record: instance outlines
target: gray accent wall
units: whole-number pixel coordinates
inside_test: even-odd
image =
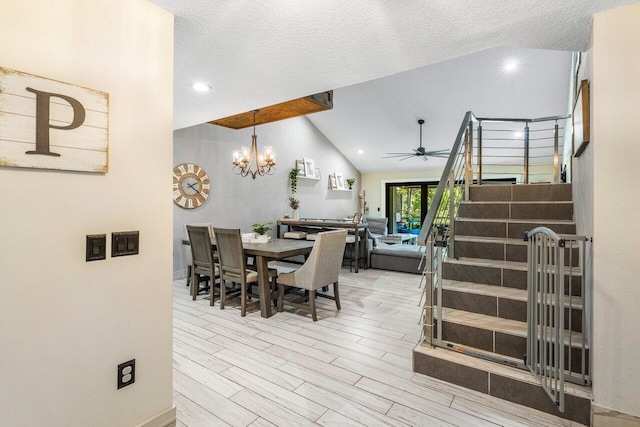
[[[256,127],[259,151],[266,145],[272,145],[276,153],[276,171],[274,175],[261,177],[241,177],[232,172],[232,150],[251,144],[252,128],[235,130],[209,124],[204,124],[174,131],[174,166],[186,162],[195,163],[205,169],[210,178],[212,187],[209,198],[203,206],[189,210],[173,205],[173,263],[174,279],[186,277],[185,253],[181,242],[184,237],[184,223],[212,222],[214,226],[226,228],[239,228],[244,232],[250,232],[252,223],[274,221],[274,229],[269,233],[275,238],[275,222],[286,213],[291,213],[288,203],[289,186],[288,173],[295,165],[295,159],[312,158],[321,172],[320,180],[299,179],[296,197],[300,200],[299,217],[342,218],[357,211],[360,186],[360,173],[306,117],[299,117]],[[328,189],[328,175],[336,172],[343,174],[344,178],[355,177],[356,181],[353,191],[337,191]]]

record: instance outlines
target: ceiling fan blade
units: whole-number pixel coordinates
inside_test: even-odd
[[[450,156],[450,151],[446,150],[438,150],[434,151],[431,151],[424,153],[428,156],[433,157],[437,157],[446,158]]]
[[[428,161],[428,157],[425,155],[423,156],[422,157],[423,161]]]
[[[401,161],[406,160],[414,157],[414,155],[409,155],[401,159],[398,160]]]
[[[409,153],[386,153],[390,155],[388,155],[383,157],[384,158],[392,158],[408,156],[413,156],[413,154]]]

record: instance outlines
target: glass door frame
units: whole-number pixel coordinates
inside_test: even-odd
[[[396,221],[392,211],[393,209],[393,189],[399,187],[420,187],[421,191],[420,212],[420,227],[422,224],[426,216],[428,208],[428,193],[429,187],[437,187],[439,181],[405,181],[401,182],[385,182],[385,215],[388,219],[387,227],[389,234],[392,234],[394,230],[394,225]]]

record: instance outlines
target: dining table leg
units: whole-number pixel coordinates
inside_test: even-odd
[[[268,259],[258,255],[255,259],[258,277],[259,294],[260,302],[260,307],[261,317],[268,318],[272,316],[271,304],[271,290],[269,280],[269,276]]]

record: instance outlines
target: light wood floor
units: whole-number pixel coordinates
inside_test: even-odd
[[[318,322],[285,306],[286,311],[264,320],[255,307],[242,319],[238,304],[229,305],[223,310],[203,299],[192,301],[184,280],[174,281],[174,402],[177,408],[178,426],[301,426],[312,425],[335,426],[436,426],[445,425],[468,426],[572,426],[576,424],[412,372],[412,350],[419,338],[418,276],[370,269],[354,274],[343,268],[340,285],[342,309],[337,312],[334,301],[318,298]]]

